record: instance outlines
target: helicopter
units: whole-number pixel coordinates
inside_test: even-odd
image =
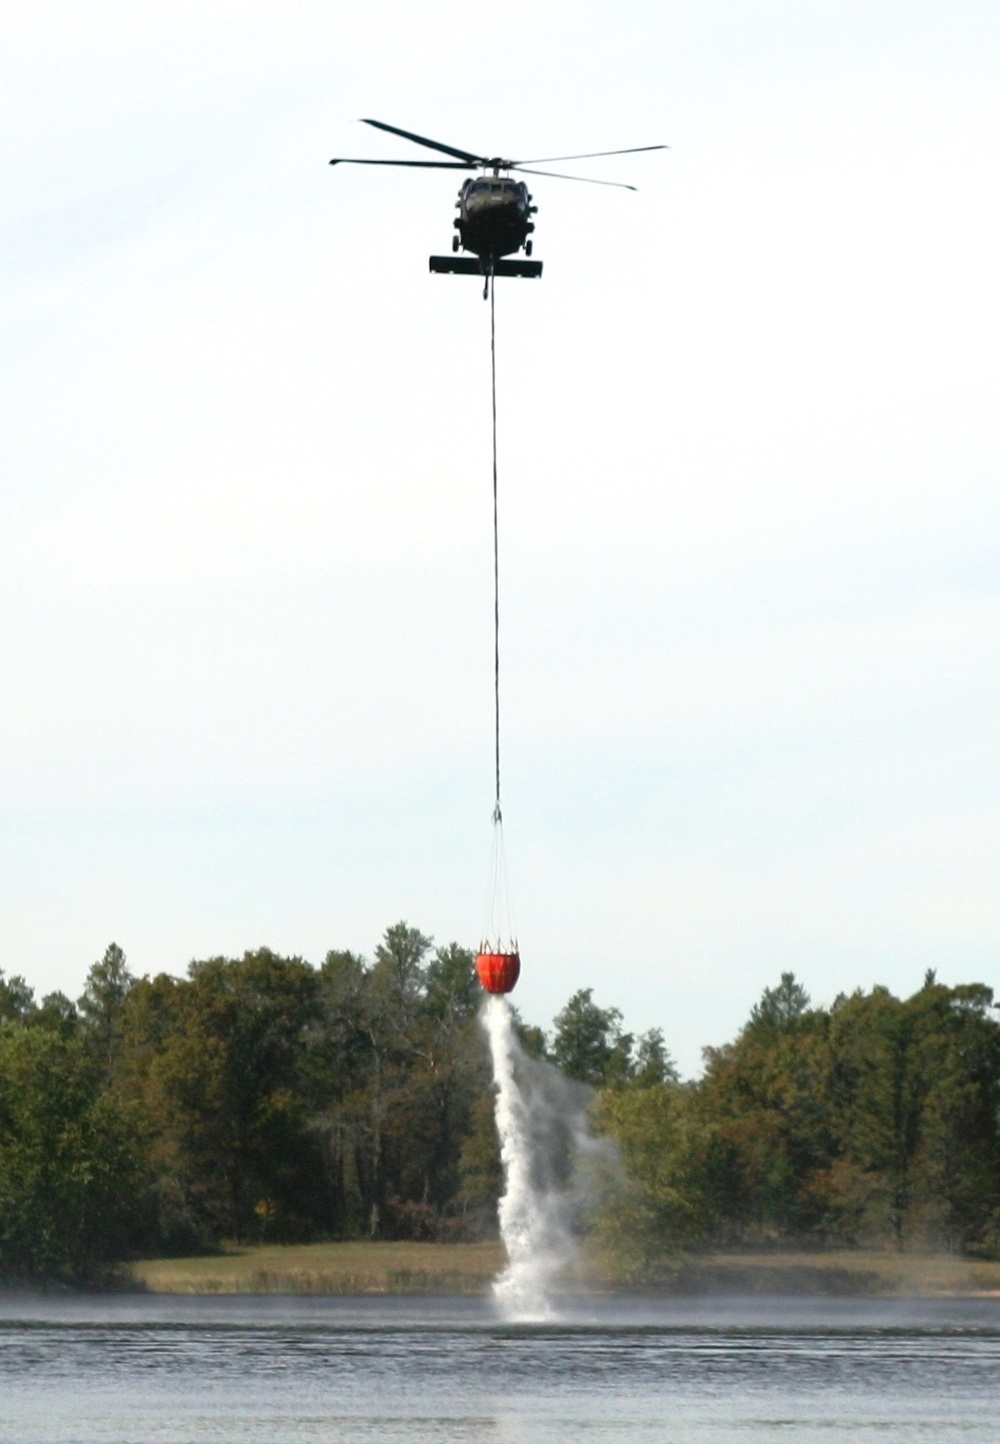
[[[465,180],[459,190],[451,256],[430,256],[430,271],[441,273],[476,274],[486,277],[485,297],[491,276],[540,277],[543,262],[531,260],[536,209],[527,185],[509,173],[514,172],[612,186],[634,191],[636,187],[624,183],[532,169],[538,165],[663,149],[668,147],[657,145],[524,161],[477,155],[373,119],[366,119],[362,122],[448,156],[451,160],[389,160],[362,158],[333,158],[329,164],[359,164],[471,170],[480,173]],[[510,259],[522,250],[526,259]],[[459,256],[459,250],[472,253],[468,256]]]

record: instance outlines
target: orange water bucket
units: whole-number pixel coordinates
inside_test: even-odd
[[[479,952],[476,961],[476,969],[482,987],[491,994],[505,994],[511,992],[518,980],[520,971],[520,957],[517,951],[511,952]]]

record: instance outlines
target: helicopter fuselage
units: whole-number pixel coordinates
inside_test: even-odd
[[[467,250],[488,262],[524,249],[527,255],[531,253],[530,233],[535,229],[531,218],[536,210],[526,184],[495,172],[467,179],[462,185],[456,204],[459,214],[454,223],[457,234],[453,239],[453,250]]]
[[[479,275],[485,278],[484,296],[490,295],[490,280],[499,276],[540,277],[543,267],[539,260],[506,259],[522,249],[527,258],[532,254],[535,206],[525,183],[512,177],[511,171],[635,190],[633,186],[614,181],[536,169],[540,165],[664,148],[660,145],[523,160],[483,156],[368,117],[364,123],[446,156],[447,160],[380,159],[374,157],[332,158],[330,165],[353,164],[478,171],[463,183],[458,197],[451,256],[430,256],[430,271],[437,273]],[[455,254],[461,249],[472,253],[473,259]]]

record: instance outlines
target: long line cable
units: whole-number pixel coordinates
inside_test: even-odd
[[[496,376],[495,318],[495,277],[490,276],[491,383],[492,405],[492,474],[493,498],[494,589],[494,678],[495,722],[495,804],[493,818],[495,823],[501,823],[500,738],[500,660],[499,637],[499,554],[498,531],[497,431]]]
[[[495,273],[491,270],[487,277],[490,305],[492,437],[493,535],[494,569],[494,691],[495,713],[495,800],[493,812],[493,838],[490,886],[490,911],[484,938],[496,940],[491,944],[484,943],[485,947],[493,946],[498,951],[511,950],[517,952],[505,855],[501,806],[500,735],[500,677],[498,492],[495,301]]]

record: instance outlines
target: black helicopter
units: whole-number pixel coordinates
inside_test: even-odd
[[[476,257],[430,256],[430,271],[481,275],[487,277],[487,288],[490,276],[541,276],[542,261],[506,259],[520,250],[530,259],[532,251],[533,216],[537,210],[526,184],[508,174],[512,171],[636,190],[633,185],[531,169],[534,165],[664,149],[659,145],[524,161],[480,156],[369,118],[362,122],[454,158],[446,161],[388,160],[361,158],[334,158],[329,164],[360,164],[472,170],[481,174],[463,181],[456,205],[460,215],[453,223],[457,233],[452,239],[452,252],[467,251]]]

